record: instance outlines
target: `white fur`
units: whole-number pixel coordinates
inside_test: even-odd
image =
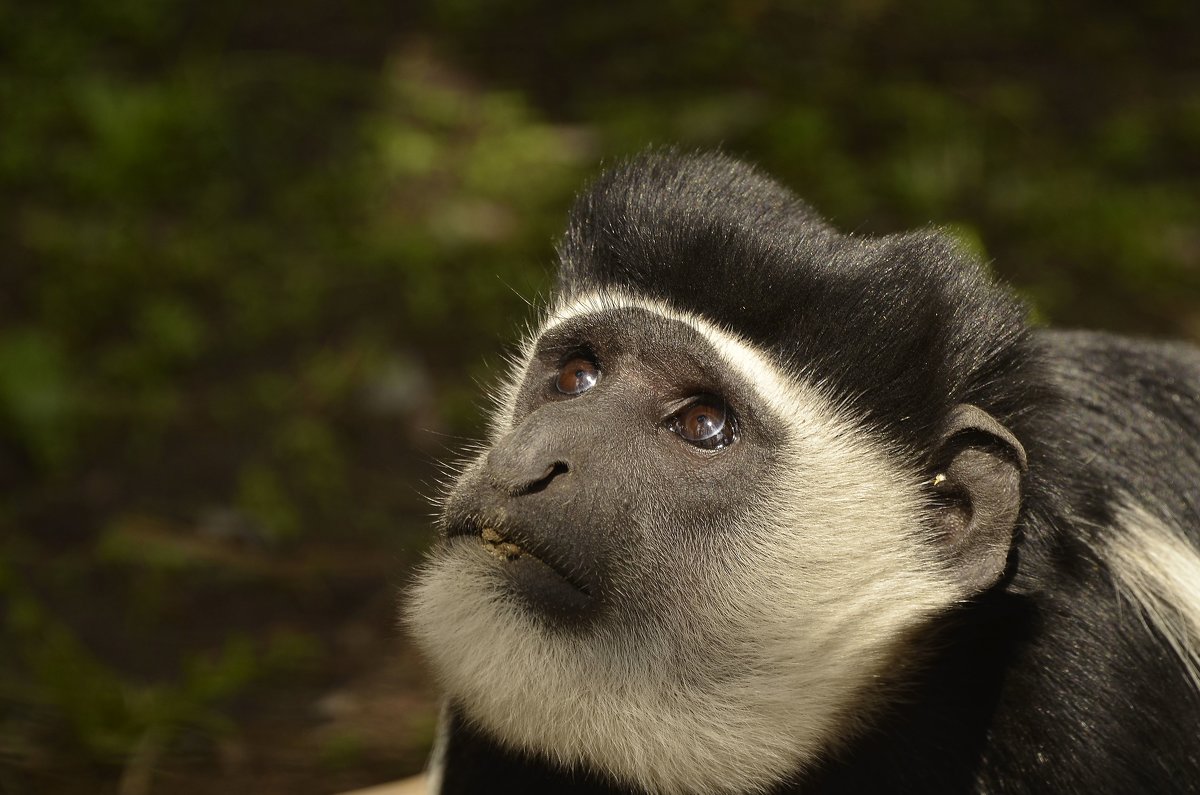
[[[439,714],[438,729],[426,773],[426,789],[427,795],[440,795],[444,776],[445,759],[450,721],[449,710],[449,703],[444,701]]]
[[[1108,546],[1108,562],[1121,592],[1140,609],[1151,627],[1165,640],[1179,657],[1194,684],[1200,689],[1200,552],[1177,530],[1134,500],[1126,497],[1116,510],[1117,530]]]
[[[874,678],[884,672],[902,634],[965,596],[925,542],[919,485],[865,429],[812,383],[783,374],[764,352],[708,321],[648,299],[609,293],[586,296],[551,310],[540,334],[567,320],[620,307],[637,307],[696,329],[728,365],[758,391],[764,410],[787,429],[780,470],[790,474],[783,482],[760,484],[758,494],[747,495],[748,517],[735,545],[679,549],[662,569],[684,571],[667,606],[653,623],[603,622],[586,632],[561,632],[548,628],[508,594],[487,551],[462,539],[438,549],[421,576],[408,607],[409,620],[451,696],[463,705],[468,716],[511,746],[535,750],[568,765],[586,762],[657,794],[759,792],[812,761],[860,720],[855,711]],[[533,354],[536,338],[527,343],[492,430],[499,436],[512,426],[512,399]]]

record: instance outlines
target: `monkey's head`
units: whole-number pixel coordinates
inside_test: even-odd
[[[457,710],[500,742],[569,765],[583,765],[662,793],[746,791],[768,786],[804,766],[871,717],[880,698],[876,684],[911,653],[909,639],[923,626],[1003,579],[1018,515],[1024,451],[1007,425],[1018,415],[1025,334],[1020,306],[984,278],[974,262],[938,234],[856,239],[832,231],[791,195],[747,166],[718,155],[691,157],[663,154],[643,157],[606,174],[578,202],[560,250],[560,278],[552,304],[524,348],[498,401],[489,444],[462,471],[445,500],[440,541],[411,595],[407,616]]]

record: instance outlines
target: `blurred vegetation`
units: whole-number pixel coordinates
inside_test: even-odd
[[[1082,3],[853,0],[569,4],[532,0],[254,4],[168,0],[77,0],[43,3],[0,2],[0,792],[325,792],[415,770],[431,738],[430,700],[410,652],[391,646],[393,592],[425,544],[432,461],[480,429],[476,393],[500,364],[496,351],[550,282],[553,240],[573,191],[606,159],[659,143],[723,148],[761,162],[848,231],[881,232],[946,223],[977,246],[1053,322],[1200,338],[1200,6],[1192,2]],[[349,708],[346,682],[370,682],[386,666],[405,668],[383,740]]]

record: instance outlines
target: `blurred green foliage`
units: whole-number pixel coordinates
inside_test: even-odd
[[[1019,284],[1055,322],[1197,336],[1196,296],[1200,290],[1200,198],[1200,12],[1193,3],[1164,0],[1136,5],[1074,0],[1049,6],[1030,0],[991,5],[967,0],[813,0],[801,3],[710,0],[642,4],[625,0],[584,9],[540,2],[459,0],[436,6],[452,54],[474,69],[485,69],[494,83],[517,85],[553,114],[598,126],[606,148],[624,152],[654,140],[723,147],[761,162],[845,228],[872,233],[950,221],[973,228],[1005,275]]]
[[[533,0],[326,3],[190,4],[177,0],[85,0],[34,4],[0,0],[0,768],[0,791],[152,791],[155,768],[198,764],[213,791],[227,791],[203,760],[248,731],[248,711],[289,698],[311,698],[344,670],[332,633],[348,612],[388,590],[424,544],[431,459],[443,456],[444,436],[479,433],[477,390],[493,381],[497,348],[549,284],[555,236],[572,193],[602,160],[656,144],[719,146],[761,162],[845,229],[869,233],[942,223],[982,252],[1054,322],[1200,336],[1200,5],[1160,0],[1139,4],[864,0],[681,0],[580,5]],[[330,769],[354,767],[366,751],[354,732],[328,737],[313,758]],[[285,791],[324,791],[327,782],[299,775]],[[428,715],[420,715],[412,743],[428,743]]]

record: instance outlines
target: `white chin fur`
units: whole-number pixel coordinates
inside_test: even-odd
[[[577,301],[551,315],[550,326],[567,316],[632,304],[692,325],[708,338],[731,366],[761,386],[763,402],[791,432],[782,469],[796,474],[751,498],[736,549],[686,551],[674,563],[688,573],[654,621],[621,622],[621,604],[614,604],[609,619],[575,631],[549,630],[506,591],[483,551],[459,543],[438,549],[408,596],[407,619],[450,695],[471,719],[509,747],[531,750],[566,766],[583,764],[660,794],[760,792],[809,765],[863,720],[852,711],[869,698],[871,681],[885,671],[896,645],[911,629],[965,596],[925,544],[918,486],[897,469],[890,456],[810,385],[786,378],[753,347],[706,322],[649,302],[612,296]]]

